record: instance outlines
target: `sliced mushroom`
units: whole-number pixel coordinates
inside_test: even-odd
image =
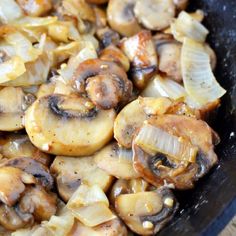
[[[57,185],[58,191],[60,195],[64,201],[68,201],[77,188],[82,184],[80,183],[85,183],[91,186],[94,185],[98,185],[104,190],[102,191],[107,191],[112,182],[113,178],[105,172],[97,167],[93,157],[83,157],[79,158],[69,157],[57,156],[51,166],[51,172],[56,178]]]
[[[106,27],[104,28],[99,29],[96,31],[96,35],[98,38],[99,39],[101,48],[104,48],[112,44],[115,45],[119,44],[120,38],[119,34],[115,31],[109,28],[110,27]]]
[[[95,154],[95,162],[97,163],[98,167],[102,169],[109,174],[114,176],[118,178],[127,179],[131,179],[139,177],[139,174],[133,169],[132,154],[132,150],[126,149],[123,148],[118,146],[119,145],[115,142],[113,143],[108,145]]]
[[[24,115],[24,111],[32,102],[32,96],[27,95],[23,92],[22,88],[9,87],[5,87],[0,89],[0,130],[3,131],[14,131],[19,130],[24,128],[24,121],[23,123]]]
[[[115,118],[115,114],[114,110],[100,110],[94,107],[92,103],[86,99],[72,96],[67,96],[56,94],[54,94],[49,96],[43,97],[35,101],[33,105],[27,110],[25,118],[25,124],[26,130],[32,143],[41,150],[45,151],[45,152],[57,155],[71,155],[80,156],[92,154],[106,144],[112,138],[113,123]]]
[[[27,188],[19,202],[18,205],[19,210],[24,213],[29,213],[33,214],[35,221],[38,221],[49,220],[51,216],[55,215],[56,211],[56,205],[57,199],[55,194],[50,193],[46,192],[44,188],[38,185],[33,187]]]
[[[216,164],[217,160],[217,157],[214,151],[214,144],[219,140],[210,127],[203,121],[190,117],[178,115],[162,115],[148,120],[141,128],[133,142],[134,160],[134,167],[145,180],[158,187],[162,185],[166,182],[172,184],[179,189],[186,189],[194,187],[194,182],[207,173],[212,166]]]
[[[161,40],[156,40],[155,42],[157,53],[159,57],[159,70],[164,73],[170,78],[176,80],[177,82],[181,82],[182,80],[182,75],[180,59],[181,59],[181,51],[182,47],[181,43],[180,43],[175,40],[165,40],[165,42],[162,38]]]
[[[96,106],[100,107],[103,109],[109,109],[113,108],[117,106],[119,102],[123,102],[128,101],[131,95],[132,91],[132,85],[131,81],[129,81],[125,72],[122,68],[115,63],[101,60],[99,59],[90,59],[81,63],[78,67],[74,75],[73,81],[73,85],[75,89],[78,93],[82,95],[87,92],[88,96]]]
[[[32,184],[37,183],[32,175],[28,174],[17,168],[11,167],[1,167],[0,170],[0,201],[9,206],[12,206],[18,201],[22,194],[25,190],[25,185],[28,184]]]
[[[0,152],[3,156],[4,158],[11,159],[21,157],[29,157],[41,163],[46,166],[48,166],[49,165],[51,161],[51,157],[47,154],[42,152],[34,146],[32,144],[29,139],[27,135],[17,134],[9,134],[2,136],[0,140]]]
[[[25,172],[34,176],[36,180],[37,178],[38,183],[39,183],[44,187],[49,190],[53,188],[53,179],[47,167],[40,163],[28,157],[17,157],[19,158],[15,158],[5,161],[7,162],[2,163],[2,166],[9,166],[14,167],[20,169]]]
[[[99,7],[94,7],[94,11],[96,19],[96,28],[99,29],[103,28],[107,26],[107,20],[106,13],[104,9]]]
[[[134,8],[134,12],[136,17],[141,24],[145,27],[151,30],[162,30],[168,27],[172,21],[175,15],[175,6],[173,0],[144,0],[146,1],[141,0],[137,0],[137,2]]]
[[[152,235],[158,233],[165,224],[169,222],[178,208],[178,204],[175,199],[173,195],[168,188],[160,188],[155,191],[142,192],[130,194],[122,194],[117,197],[115,203],[115,208],[117,213],[130,229],[136,233],[143,235]]]
[[[5,229],[15,231],[15,230],[31,226],[33,224],[34,220],[32,215],[27,213],[26,214],[22,213],[16,208],[7,206],[8,205],[1,204],[0,207],[0,225],[2,225]]]
[[[110,192],[109,199],[112,205],[115,206],[115,200],[118,196],[122,194],[135,193],[148,191],[150,186],[148,182],[147,182],[141,178],[138,178],[129,180],[122,179],[118,179],[113,185]]]
[[[140,105],[138,99],[137,99],[125,106],[116,117],[114,125],[114,137],[120,145],[121,145],[126,148],[131,148],[133,136],[137,128],[139,128],[147,118],[147,116]]]
[[[49,12],[52,8],[52,0],[39,0],[41,1],[35,0],[16,0],[17,2],[27,15],[32,16],[40,16],[44,15]]]
[[[131,62],[131,76],[136,87],[140,89],[143,89],[146,85],[148,80],[153,76],[157,69],[157,56],[155,48],[150,31],[142,31],[132,37],[123,39],[120,46],[123,51],[127,56]]]
[[[141,28],[139,24],[134,15],[133,9],[137,1],[138,0],[122,0],[124,1],[116,0],[110,0],[108,4],[107,11],[107,15],[108,21],[112,29],[113,29],[119,33],[124,36],[131,36],[137,33],[141,30]]]
[[[102,60],[114,62],[123,67],[126,72],[129,70],[130,66],[129,60],[123,53],[120,49],[112,45],[110,45],[100,52],[100,59]]]

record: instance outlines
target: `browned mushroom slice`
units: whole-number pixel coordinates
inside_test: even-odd
[[[134,167],[145,180],[156,186],[160,186],[166,182],[172,184],[179,189],[185,189],[192,188],[196,180],[206,174],[212,166],[216,164],[217,160],[217,156],[214,152],[214,143],[218,141],[215,134],[209,126],[203,121],[190,117],[178,115],[162,115],[149,120],[143,125],[135,138],[133,143],[134,161]]]
[[[137,1],[138,0],[122,0],[124,1],[116,0],[110,0],[108,4],[107,11],[107,13],[108,21],[112,29],[113,29],[122,35],[127,36],[131,36],[137,33],[141,30],[141,28],[136,19],[134,15],[133,9]]]
[[[51,172],[56,178],[57,185],[58,191],[60,195],[64,201],[68,201],[71,196],[80,185],[81,183],[85,183],[91,186],[94,185],[98,185],[104,190],[102,191],[107,191],[113,179],[113,177],[109,175],[105,172],[97,167],[93,157],[83,157],[79,158],[69,157],[57,156],[51,166]]]
[[[24,116],[24,111],[32,102],[31,100],[27,100],[31,98],[25,94],[21,88],[9,87],[4,87],[6,88],[1,88],[0,93],[0,130],[3,131],[14,131],[19,130],[24,128],[23,120]]]
[[[132,150],[128,149],[125,149],[121,147],[115,142],[113,143],[108,145],[95,154],[95,162],[97,163],[98,167],[102,169],[109,174],[114,176],[118,178],[126,179],[130,179],[139,177],[139,174],[133,169],[132,154]]]
[[[131,62],[131,75],[134,83],[137,88],[142,89],[146,86],[148,80],[153,76],[156,71],[157,67],[157,56],[154,44],[152,40],[152,36],[150,32],[148,31],[142,31],[132,37],[123,39],[120,46],[123,51],[127,56]]]
[[[99,7],[94,7],[94,11],[96,19],[96,28],[99,29],[103,28],[107,26],[107,20],[106,13],[104,9]]]
[[[139,103],[139,100],[137,99],[125,106],[116,117],[114,125],[114,137],[118,142],[118,143],[126,148],[131,148],[132,144],[132,140],[137,127],[138,129],[147,118],[147,116]]]
[[[56,205],[57,199],[55,194],[50,193],[46,192],[44,188],[38,185],[36,186],[27,188],[19,202],[18,205],[19,210],[24,213],[32,213],[36,221],[38,221],[49,220],[51,216],[55,214],[56,212]]]
[[[150,186],[148,182],[147,182],[141,178],[137,178],[135,179],[128,180],[122,179],[118,179],[113,185],[110,192],[109,199],[112,205],[115,206],[115,200],[118,196],[122,194],[135,193],[148,191],[149,186]]]
[[[16,0],[17,2],[27,15],[34,16],[40,16],[44,15],[52,9],[52,1],[50,0],[39,0],[41,1],[35,0]]]
[[[125,56],[121,50],[116,47],[112,45],[110,45],[100,52],[100,59],[107,61],[111,61],[114,62],[123,67],[126,72],[129,70],[130,66],[129,59]]]
[[[135,15],[140,23],[145,27],[151,30],[161,30],[167,28],[170,24],[175,15],[175,6],[173,0],[144,0],[146,1],[141,0],[137,0],[137,2],[134,8],[134,11]]]
[[[117,32],[113,30],[108,27],[103,28],[99,29],[96,32],[96,36],[97,36],[100,42],[102,48],[104,48],[112,44],[116,45],[118,44],[120,40],[120,36]]]
[[[32,184],[37,183],[32,175],[28,174],[17,168],[11,167],[1,167],[0,170],[0,201],[9,206],[13,206],[19,199],[21,195],[25,190],[25,184]]]
[[[30,226],[33,224],[34,220],[32,215],[28,213],[21,213],[17,208],[6,206],[8,205],[1,204],[0,207],[0,225],[2,225],[5,229],[12,230],[12,231]]]
[[[161,188],[155,191],[142,192],[131,194],[122,194],[116,198],[115,207],[117,213],[130,229],[136,233],[143,235],[152,235],[157,233],[165,224],[169,222],[178,208],[178,204],[169,189],[165,188]]]
[[[116,63],[105,61],[98,59],[90,59],[81,63],[78,67],[74,75],[73,81],[73,85],[77,91],[81,94],[88,93],[88,96],[96,106],[100,107],[103,109],[110,109],[117,106],[119,102],[123,102],[129,100],[132,92],[132,83],[128,79],[126,74],[122,67],[118,66]]]
[[[7,161],[2,164],[2,166],[11,166],[20,169],[25,172],[34,176],[42,186],[49,190],[53,188],[53,179],[47,167],[40,163],[28,157],[21,157],[17,158],[14,158]]]
[[[94,107],[88,99],[71,96],[67,96],[56,94],[54,94],[49,96],[43,97],[35,101],[33,105],[26,111],[25,122],[26,130],[32,143],[41,150],[45,151],[45,152],[57,155],[71,155],[80,156],[92,154],[106,144],[112,138],[113,125],[115,114],[114,110],[100,110]]]
[[[27,135],[17,134],[9,134],[1,137],[0,142],[0,152],[5,158],[9,159],[21,157],[30,157],[46,166],[48,166],[51,161],[51,159],[49,155],[45,153],[42,152],[34,146],[32,144],[29,139]]]
[[[159,41],[156,41],[156,45],[157,53],[159,57],[159,69],[160,71],[165,73],[166,75],[172,79],[176,80],[177,82],[181,82],[182,80],[181,64],[180,61],[182,45],[178,42],[174,40],[168,40],[164,41],[163,39]]]

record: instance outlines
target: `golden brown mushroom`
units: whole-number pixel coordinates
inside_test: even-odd
[[[34,98],[32,95],[26,95],[20,87],[5,87],[0,89],[0,130],[3,131],[14,131],[19,130],[24,128],[24,112],[31,103],[33,102]]]
[[[72,195],[81,184],[85,183],[91,186],[96,184],[101,187],[103,191],[107,191],[113,179],[113,177],[109,175],[105,172],[97,167],[93,157],[80,157],[82,158],[69,157],[57,156],[52,164],[50,169],[51,173],[56,177],[57,187],[59,194],[66,203]]]
[[[107,15],[108,21],[112,29],[113,29],[119,33],[124,36],[131,36],[137,33],[141,30],[141,28],[139,24],[134,15],[133,9],[137,1],[138,0],[121,0],[123,1],[117,0],[110,0],[108,4],[107,11]]]
[[[162,115],[148,120],[140,129],[133,141],[134,161],[134,167],[145,180],[156,186],[161,186],[166,182],[172,184],[179,189],[186,189],[194,187],[194,182],[207,173],[212,166],[216,164],[217,160],[217,157],[214,151],[214,145],[219,139],[209,126],[203,121],[190,117],[178,115]]]
[[[141,0],[137,0],[135,5],[134,8],[134,12],[136,17],[141,24],[148,29],[153,30],[162,30],[168,27],[172,21],[175,15],[175,6],[173,0],[144,0],[146,1]]]
[[[142,89],[146,86],[148,81],[155,73],[157,69],[157,56],[151,33],[150,31],[142,31],[132,37],[128,38],[124,38],[121,42],[120,46],[123,51],[129,59],[131,63],[131,75],[134,83],[137,88]]]
[[[21,157],[29,157],[37,161],[46,166],[47,166],[51,163],[51,158],[48,154],[44,153],[38,149],[34,146],[32,144],[29,139],[27,135],[19,134],[6,134],[1,136],[0,143],[0,152],[3,156],[4,158],[11,159]]]
[[[116,107],[118,103],[128,101],[131,95],[132,91],[132,85],[131,81],[129,81],[125,72],[122,68],[115,63],[101,60],[99,59],[90,59],[81,63],[78,67],[74,75],[73,82],[73,86],[78,93],[82,95],[87,93],[89,97],[95,105],[104,109],[110,109]]]
[[[170,221],[178,208],[178,204],[175,198],[171,192],[168,188],[163,187],[153,191],[149,191],[127,194],[122,194],[117,197],[115,203],[115,207],[116,211],[121,218],[132,231],[139,234],[144,235],[151,235],[155,234],[160,231],[163,226]]]
[[[49,12],[52,8],[52,0],[16,0],[17,2],[26,14],[30,16],[40,16],[44,15]]]
[[[118,178],[127,179],[131,179],[139,177],[139,174],[133,169],[132,154],[132,150],[126,149],[118,146],[117,142],[112,142],[114,143],[109,144],[95,154],[94,159],[95,157],[95,162],[97,163],[98,167],[102,169],[109,174]]]
[[[186,9],[188,5],[189,1],[190,0],[173,0],[174,4],[175,4],[178,11],[181,11]]]
[[[80,156],[92,154],[106,144],[111,139],[113,130],[113,122],[115,118],[115,114],[114,110],[101,110],[96,108],[88,99],[71,96],[60,95],[58,94],[54,94],[49,96],[43,97],[35,101],[33,105],[26,111],[25,122],[26,130],[32,143],[41,150],[56,155]]]
[[[115,63],[123,67],[126,72],[129,70],[130,66],[129,60],[124,54],[121,50],[113,45],[111,45],[107,47],[100,52],[100,56],[99,56],[101,60],[114,62]]]

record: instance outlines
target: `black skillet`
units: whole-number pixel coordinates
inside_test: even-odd
[[[218,165],[203,179],[199,182],[194,190],[184,192],[176,193],[180,204],[180,210],[171,223],[158,234],[160,236],[214,236],[219,234],[219,233],[236,213],[236,0],[191,0],[189,10],[202,9],[207,13],[204,23],[210,31],[210,35],[208,41],[215,50],[218,58],[218,66],[215,72],[216,77],[223,87],[227,89],[227,95],[224,96],[222,104],[215,123],[213,125],[214,129],[220,134],[222,140],[216,151],[220,160]]]

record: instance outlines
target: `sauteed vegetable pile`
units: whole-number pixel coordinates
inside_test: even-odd
[[[186,11],[189,0],[16,0],[0,0],[0,183],[0,234],[16,236],[105,236],[154,235],[169,223],[180,206],[173,192],[189,189],[215,165],[218,159],[214,149],[220,140],[217,134],[210,126],[220,104],[220,99],[226,92],[217,82],[213,72],[216,66],[216,56],[214,51],[205,40],[209,32],[202,23],[205,13],[200,10],[193,12]]]

